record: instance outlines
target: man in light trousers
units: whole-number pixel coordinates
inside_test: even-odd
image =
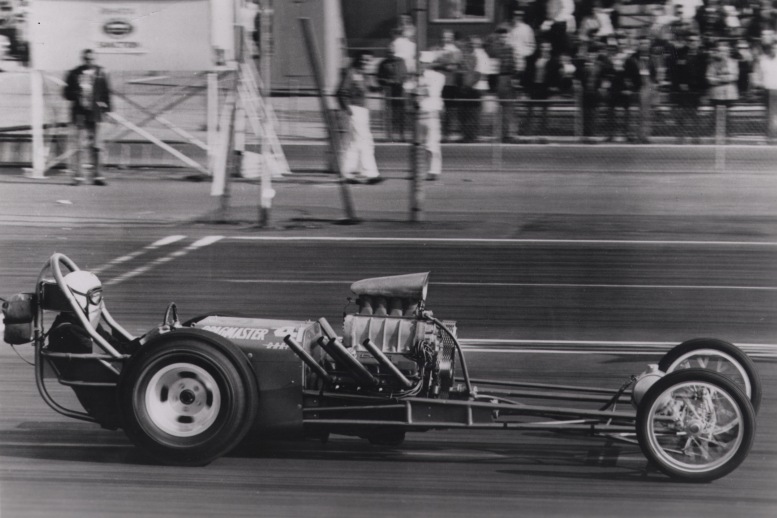
[[[342,173],[346,180],[352,183],[363,183],[374,184],[382,181],[375,159],[374,150],[374,143],[370,127],[370,115],[369,110],[366,106],[366,94],[369,89],[370,79],[365,70],[370,58],[370,54],[362,53],[355,58],[352,66],[345,70],[337,95],[340,106],[348,115],[349,123],[348,142],[342,157]]]
[[[442,166],[440,113],[443,107],[442,91],[445,85],[446,77],[439,69],[444,67],[444,63],[435,67],[434,60],[434,52],[424,52],[421,56],[422,73],[419,82],[419,115],[421,135],[421,139],[428,154],[428,162],[429,166],[426,179],[431,181],[438,180],[441,174]]]

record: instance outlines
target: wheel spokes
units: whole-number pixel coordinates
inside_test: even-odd
[[[742,419],[737,406],[728,394],[714,386],[706,383],[686,383],[672,388],[654,402],[650,425],[652,440],[659,454],[667,463],[686,469],[701,471],[710,470],[727,461],[735,452],[742,439]]]

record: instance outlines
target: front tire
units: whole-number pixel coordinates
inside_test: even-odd
[[[233,344],[217,342],[211,343],[199,337],[179,337],[171,336],[140,351],[129,365],[120,385],[119,394],[125,432],[134,443],[163,463],[178,465],[204,465],[227,453],[241,441],[253,423],[256,411],[257,388],[255,377],[246,357]]]
[[[749,399],[737,386],[726,377],[704,369],[688,369],[668,374],[656,382],[645,394],[638,409],[636,425],[639,444],[646,457],[663,472],[673,478],[693,482],[708,482],[724,476],[738,467],[747,457],[755,435],[755,413]]]

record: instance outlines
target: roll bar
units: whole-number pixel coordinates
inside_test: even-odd
[[[104,352],[116,359],[121,359],[123,355],[119,352],[98,333],[84,314],[70,290],[67,286],[62,271],[63,264],[71,272],[81,270],[72,260],[62,253],[54,253],[46,265],[42,269],[37,282],[37,286],[39,301],[41,296],[41,284],[44,278],[46,271],[50,269],[58,286],[68,302],[73,312],[90,336]],[[128,332],[114,320],[103,302],[101,314],[110,327],[118,332],[128,340],[136,338]],[[43,308],[39,306],[39,322],[41,321]]]

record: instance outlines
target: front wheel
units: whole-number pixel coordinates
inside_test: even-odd
[[[669,373],[685,369],[701,368],[713,371],[728,378],[741,388],[750,399],[756,414],[759,410],[762,394],[760,378],[754,363],[742,350],[730,343],[722,340],[709,338],[699,338],[684,342],[667,352],[659,363],[659,369],[665,373]]]
[[[725,377],[704,369],[688,369],[668,374],[656,382],[645,394],[638,409],[636,425],[639,443],[645,456],[663,472],[675,479],[697,482],[707,482],[724,476],[738,467],[748,455],[755,435],[755,413],[749,399],[735,384]]]
[[[257,392],[254,375],[244,355],[230,344],[214,344],[198,339],[172,337],[167,341],[141,351],[129,366],[119,390],[125,431],[133,442],[164,463],[179,465],[204,465],[229,451],[241,441],[252,424],[255,415]]]

